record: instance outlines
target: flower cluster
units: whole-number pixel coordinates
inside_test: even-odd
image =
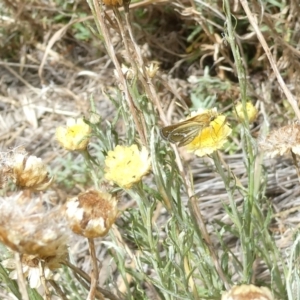
[[[10,249],[17,252],[21,255],[24,274],[29,279],[30,287],[38,287],[40,283],[39,261],[45,262],[45,276],[47,279],[51,269],[55,269],[60,267],[60,263],[67,258],[68,252],[68,239],[70,232],[66,224],[61,205],[52,209],[47,193],[40,192],[49,188],[53,181],[53,177],[49,176],[46,165],[42,162],[41,158],[29,155],[22,147],[20,147],[5,153],[0,153],[0,162],[1,172],[0,177],[1,187],[5,186],[10,179],[20,191],[5,197],[0,197],[0,241]],[[9,259],[1,263],[9,269],[14,269],[16,264],[13,259]],[[16,278],[16,271],[12,271],[9,277]],[[37,197],[35,191],[40,191]]]
[[[84,192],[75,197],[69,199],[66,204],[65,212],[69,227],[77,234],[90,238],[100,237],[106,235],[108,231],[111,227],[115,220],[117,215],[117,199],[110,194],[95,190]],[[70,151],[79,150],[86,150],[91,132],[92,128],[81,119],[75,120],[70,118],[67,122],[67,127],[58,127],[56,130],[56,139],[64,148]],[[118,161],[120,152],[116,152],[117,159]],[[120,174],[121,169],[119,168],[116,173]],[[114,174],[112,176],[114,179]]]

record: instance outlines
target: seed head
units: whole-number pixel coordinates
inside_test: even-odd
[[[1,165],[2,171],[1,177],[3,182],[7,181],[8,179],[12,179],[16,185],[20,188],[25,189],[29,189],[37,191],[41,191],[47,189],[52,183],[54,177],[49,177],[46,165],[44,165],[41,159],[35,156],[30,156],[24,151],[16,151],[18,150],[2,154]]]
[[[295,154],[300,155],[300,124],[294,123],[294,124],[285,126],[273,131],[265,138],[259,142],[259,147],[260,145],[261,150],[265,151],[266,155],[270,157],[274,157],[278,155],[283,155],[288,153],[292,151]]]
[[[113,196],[111,194],[98,191],[88,191],[78,195],[77,197],[74,197],[69,200],[66,205],[66,214],[70,227],[72,231],[80,235],[90,238],[94,238],[98,237],[105,236],[115,221],[118,212],[117,207],[117,199]]]
[[[69,233],[62,215],[62,210],[59,206],[53,209],[49,209],[41,202],[40,198],[30,198],[21,193],[20,194],[4,198],[0,196],[0,241],[13,250],[23,254],[36,255],[41,259],[45,259],[48,257],[60,256],[66,252]],[[24,197],[29,198],[24,200]]]

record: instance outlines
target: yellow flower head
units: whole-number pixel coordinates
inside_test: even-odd
[[[199,133],[186,147],[189,152],[194,152],[198,156],[202,156],[210,154],[219,149],[222,148],[232,130],[231,129],[226,122],[226,117],[223,115],[218,115],[214,120],[210,122],[208,126],[202,129]]]
[[[269,289],[266,287],[258,287],[254,285],[241,285],[239,286],[233,286],[230,291],[224,293],[221,300],[274,300],[273,296]]]
[[[102,236],[105,236],[115,221],[118,212],[117,207],[117,198],[113,197],[111,194],[98,191],[88,191],[80,194],[76,197],[69,199],[66,205],[66,214],[69,225],[72,231],[80,235],[90,238],[94,238]]]
[[[148,151],[144,146],[140,152],[138,148],[135,144],[131,146],[123,146],[117,145],[113,151],[109,151],[107,156],[105,159],[105,178],[110,181],[112,181],[117,184],[121,187],[125,188],[129,188],[135,183],[141,180],[142,177],[149,172],[151,165]]]
[[[256,107],[249,101],[246,104],[246,109],[249,123],[251,123],[255,121],[257,117],[258,111]],[[235,107],[235,114],[237,118],[241,121],[245,120],[246,119],[244,114],[243,107],[242,103],[240,101]]]
[[[283,155],[288,153],[292,151],[295,154],[300,155],[300,124],[294,123],[295,124],[285,126],[273,131],[264,139],[259,142],[259,145],[262,150],[266,152],[267,156],[272,157],[279,155]]]
[[[57,141],[61,144],[61,146],[70,151],[79,150],[85,150],[88,144],[89,140],[89,135],[91,132],[91,127],[87,124],[86,124],[82,118],[80,118],[76,120],[74,119],[68,119],[67,122],[67,126],[65,127],[58,127],[56,130],[56,137]]]

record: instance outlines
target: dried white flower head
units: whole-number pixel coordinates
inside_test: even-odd
[[[35,255],[31,255],[23,254],[21,258],[23,272],[24,276],[28,278],[30,288],[39,288],[41,284],[40,276],[41,277],[39,266],[40,258]],[[60,262],[65,259],[65,256],[53,256],[43,259],[44,263],[44,275],[46,280],[52,279],[54,274],[53,274],[52,270],[60,268],[61,266]],[[6,269],[11,270],[9,276],[12,279],[17,279],[16,263],[14,258],[10,258],[0,262]]]
[[[29,189],[39,191],[47,189],[52,183],[54,177],[49,177],[46,165],[44,165],[41,159],[35,156],[30,156],[24,151],[19,151],[17,150],[6,153],[2,153],[1,163],[2,173],[2,177],[6,179],[1,181],[5,181],[10,178],[11,178],[18,187],[24,189]]]
[[[230,291],[227,292],[222,295],[222,299],[220,300],[274,300],[273,296],[269,289],[266,287],[258,287],[254,285],[241,285],[239,286],[233,286]]]
[[[88,191],[78,195],[77,197],[74,197],[69,200],[66,205],[66,214],[70,227],[72,231],[80,235],[90,238],[94,238],[106,235],[108,231],[111,227],[115,221],[118,212],[117,207],[117,199],[113,196],[111,194],[98,191]]]
[[[61,206],[50,210],[41,202],[40,198],[29,198],[23,194],[20,194],[6,198],[0,197],[0,241],[13,250],[23,254],[37,255],[40,259],[45,259],[52,256],[60,256],[66,253],[68,237],[70,233],[63,218]]]
[[[259,147],[260,145],[261,150],[265,151],[269,157],[274,157],[278,155],[283,155],[288,153],[292,151],[295,154],[300,155],[300,124],[294,123],[295,124],[285,126],[273,131],[264,139],[259,142]]]
[[[35,156],[25,156],[21,154],[14,154],[14,160],[13,171],[15,181],[17,186],[25,188],[30,188],[36,190],[44,190],[48,188],[52,182],[53,178],[48,178],[48,172],[46,167],[43,163],[41,159]]]

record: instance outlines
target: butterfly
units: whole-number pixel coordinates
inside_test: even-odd
[[[199,134],[203,129],[210,126],[210,123],[214,121],[218,117],[218,113],[214,110],[208,110],[208,111],[190,118],[186,120],[179,123],[161,128],[160,133],[163,139],[167,140],[172,143],[178,143],[178,147],[184,146],[192,142]]]

